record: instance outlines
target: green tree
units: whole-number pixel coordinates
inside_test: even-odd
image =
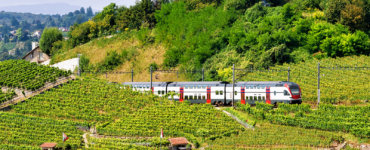
[[[93,12],[91,7],[89,7],[86,9],[86,13],[88,17],[89,17],[93,16]]]
[[[345,8],[347,1],[348,0],[326,0],[328,1],[324,2],[324,12],[326,17],[329,22],[334,23],[340,21],[340,15],[341,11]]]
[[[19,24],[18,20],[13,16],[11,19],[11,25],[17,27]]]
[[[45,28],[41,37],[40,42],[40,47],[43,52],[49,55],[51,54],[51,52],[53,45],[54,42],[63,40],[63,36],[61,31],[60,31],[56,28]]]

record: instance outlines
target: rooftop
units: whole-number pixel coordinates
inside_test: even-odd
[[[183,145],[187,145],[189,143],[186,138],[182,137],[177,137],[179,138],[172,138],[168,139],[170,142],[172,146]]]
[[[56,143],[42,143],[44,144],[40,145],[40,147],[45,148],[53,148],[58,144]]]

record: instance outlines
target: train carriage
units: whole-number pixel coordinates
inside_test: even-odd
[[[152,93],[159,96],[163,96],[167,95],[169,99],[173,99],[180,102],[187,101],[194,103],[205,103],[217,105],[228,105],[232,104],[234,94],[234,101],[239,103],[239,101],[243,104],[254,104],[257,102],[263,102],[271,104],[282,103],[301,103],[301,91],[298,84],[292,82],[278,81],[247,82],[239,82],[235,83],[233,92],[233,87],[231,83],[214,81],[215,82],[152,82],[152,89],[150,89],[150,82],[127,82],[122,85],[131,86],[133,90],[142,92],[147,91],[152,91]],[[171,93],[173,93],[171,97]]]

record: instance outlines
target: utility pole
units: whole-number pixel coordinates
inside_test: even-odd
[[[288,78],[287,80],[289,83],[290,79],[290,67],[288,67]]]
[[[150,66],[150,85],[152,93],[153,93],[153,89],[152,91],[153,88],[152,83],[152,66]]]
[[[131,70],[131,82],[133,82],[134,74],[134,72],[132,68]]]
[[[233,94],[232,99],[232,106],[234,107],[235,106],[234,103],[234,99],[235,93],[234,95],[235,91],[235,64],[233,64],[233,87],[232,96]]]
[[[204,68],[202,68],[202,81],[204,81]]]
[[[318,69],[317,67],[318,71],[318,76],[317,77],[318,81],[317,86],[317,90],[318,98],[317,105],[319,105],[320,101],[320,63],[318,63]]]
[[[81,54],[77,54],[78,58],[78,70],[77,75],[80,76],[81,76],[81,67],[80,64],[81,66],[80,61]]]

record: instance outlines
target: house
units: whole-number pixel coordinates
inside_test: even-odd
[[[14,56],[15,56],[16,52],[16,50],[14,49],[10,50],[8,52],[9,55]]]
[[[40,38],[41,36],[41,31],[39,30],[35,31],[31,36],[33,37]]]
[[[182,137],[177,137],[179,138],[172,138],[168,139],[170,143],[169,150],[191,150],[191,147],[187,147],[187,146],[189,143],[186,138]]]
[[[57,144],[58,143],[42,143],[44,144],[40,145],[41,149],[44,150],[54,150]]]
[[[42,52],[39,46],[38,46],[32,50],[25,55],[22,59],[30,62],[35,62],[39,64],[44,62],[50,60],[50,57],[46,54]]]

